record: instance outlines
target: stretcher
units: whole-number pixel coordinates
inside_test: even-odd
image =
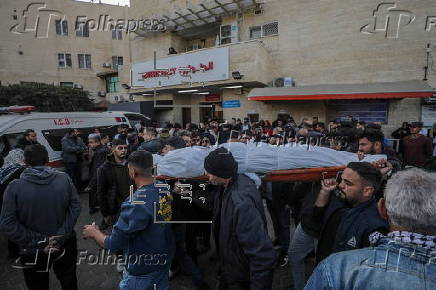
[[[304,181],[308,182],[315,181],[319,181],[323,179],[329,178],[333,178],[337,177],[338,173],[344,170],[347,166],[337,166],[333,167],[309,168],[304,168],[284,170],[276,170],[268,172],[262,179],[266,181],[277,182],[285,182]],[[199,177],[187,178],[180,178],[165,176],[155,176],[155,179],[160,180],[176,180],[181,179],[186,180],[207,181],[208,177],[204,175]]]

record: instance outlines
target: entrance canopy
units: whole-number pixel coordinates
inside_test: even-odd
[[[412,81],[377,83],[351,84],[332,84],[282,88],[258,88],[251,90],[248,96],[248,100],[261,101],[294,100],[323,100],[346,99],[388,99],[411,98],[423,98],[432,97],[435,91],[424,81],[412,80]]]

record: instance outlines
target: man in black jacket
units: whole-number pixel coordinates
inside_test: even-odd
[[[366,130],[358,136],[359,140],[359,151],[365,154],[383,154],[387,156],[387,159],[385,165],[385,170],[382,170],[382,172],[392,169],[394,173],[402,169],[402,162],[395,151],[391,148],[384,144],[384,136],[382,132],[373,130]]]
[[[76,273],[77,247],[74,227],[80,214],[80,201],[76,189],[68,175],[46,166],[48,160],[48,153],[44,146],[38,144],[27,146],[24,152],[25,162],[29,168],[24,170],[20,178],[11,182],[6,189],[3,206],[0,218],[0,232],[6,235],[11,240],[19,245],[24,276],[26,284],[29,289],[49,289],[49,268],[53,265],[54,271],[61,284],[62,289],[78,290]]]
[[[18,148],[24,150],[26,146],[35,144],[39,144],[37,141],[37,137],[35,131],[32,129],[28,129],[24,132],[24,136],[18,140],[16,145],[15,148]]]
[[[204,165],[209,181],[217,187],[211,194],[211,198],[208,202],[208,206],[213,212],[213,230],[217,249],[222,268],[222,272],[220,284],[220,289],[244,289],[259,290],[272,288],[273,270],[277,261],[277,257],[268,234],[263,204],[260,194],[252,180],[245,175],[238,174],[238,165],[230,152],[222,147],[213,151],[205,158]]]
[[[321,232],[316,255],[318,263],[331,254],[337,252],[367,247],[376,242],[378,237],[388,232],[388,223],[378,214],[376,201],[374,195],[377,191],[381,183],[382,177],[380,172],[374,166],[367,162],[350,162],[342,174],[340,184],[334,179],[327,179],[322,181],[322,186],[313,209],[313,218],[321,225]]]
[[[127,161],[127,145],[123,140],[115,139],[112,144],[112,152],[107,157],[105,162],[97,169],[97,195],[99,199],[100,208],[103,218],[102,229],[112,225],[114,221],[116,221],[123,201],[129,196],[129,189],[132,184],[128,174]]]
[[[62,157],[67,173],[71,178],[76,187],[80,191],[81,181],[81,173],[82,155],[88,150],[82,139],[79,137],[80,133],[78,129],[70,129],[68,133],[63,137],[61,141],[62,145]]]
[[[88,138],[88,142],[89,146],[93,152],[89,167],[89,174],[90,180],[88,185],[85,191],[89,192],[89,210],[91,215],[98,211],[99,206],[98,202],[97,189],[97,170],[106,160],[107,155],[110,153],[108,147],[101,144],[101,138],[99,134],[91,134]]]

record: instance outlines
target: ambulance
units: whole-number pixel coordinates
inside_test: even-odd
[[[61,156],[62,150],[61,140],[71,128],[77,128],[81,132],[81,136],[86,144],[87,140],[87,136],[93,132],[96,127],[102,132],[111,137],[117,133],[117,127],[122,124],[126,124],[130,127],[134,128],[140,124],[149,124],[150,119],[142,114],[130,112],[57,112],[53,113],[35,112],[36,108],[32,106],[13,106],[11,107],[0,107],[0,154],[5,157],[9,151],[14,148],[19,138],[23,136],[24,131],[28,129],[33,129],[36,133],[38,142],[46,147],[49,154],[49,165],[56,168],[62,169],[63,165]]]

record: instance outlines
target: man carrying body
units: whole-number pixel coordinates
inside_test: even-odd
[[[317,262],[321,261],[332,253],[365,247],[370,246],[374,239],[387,231],[388,226],[386,221],[380,217],[377,211],[374,195],[381,183],[382,178],[380,173],[372,164],[365,162],[350,162],[340,178],[342,179],[339,185],[335,179],[322,180],[322,187],[313,208],[313,218],[322,225],[321,233],[316,254]]]
[[[277,258],[267,231],[266,222],[261,196],[254,183],[251,179],[244,175],[237,173],[238,167],[237,163],[230,152],[222,147],[213,151],[205,158],[204,167],[210,183],[216,186],[215,190],[211,192],[211,196],[208,200],[208,206],[213,212],[213,232],[222,270],[220,289],[272,289],[273,271]]]
[[[99,230],[98,225],[85,225],[83,232],[84,237],[94,239],[100,247],[107,249],[114,253],[124,255],[126,266],[120,286],[120,290],[168,289],[168,273],[174,253],[174,241],[170,224],[164,221],[171,221],[171,197],[170,192],[156,186],[152,175],[153,159],[150,153],[143,151],[135,151],[128,159],[128,173],[138,189],[122,203],[120,214],[113,228],[111,235],[107,236]]]
[[[395,172],[402,169],[402,163],[400,159],[394,150],[383,143],[384,135],[379,131],[367,130],[359,135],[359,152],[362,152],[364,154],[383,154],[387,156],[386,164],[385,162],[385,167],[391,169]]]

